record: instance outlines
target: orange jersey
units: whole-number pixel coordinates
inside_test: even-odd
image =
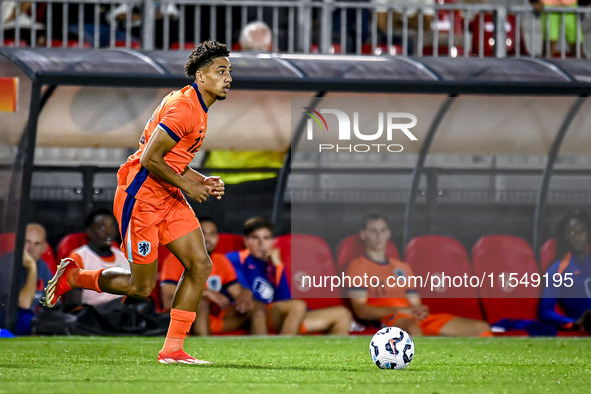
[[[409,281],[395,279],[404,277],[408,278],[414,274],[407,263],[389,257],[387,262],[378,262],[371,259],[366,256],[362,256],[352,261],[348,266],[345,274],[351,278],[352,284],[356,285],[363,282],[359,278],[367,277],[366,281],[360,288],[367,290],[367,304],[371,306],[398,307],[403,307],[410,306],[407,297],[407,293],[414,291],[414,287],[409,286]],[[403,287],[398,287],[398,283],[406,285]],[[375,276],[379,280],[371,280]]]
[[[214,253],[210,255],[213,265],[212,270],[209,276],[205,287],[216,292],[221,291],[223,287],[237,281],[237,277],[232,264],[223,254],[218,253]],[[184,271],[184,268],[178,259],[172,254],[171,254],[164,260],[161,272],[161,279],[162,283],[170,283],[177,284],[181,277]]]
[[[177,144],[165,155],[164,160],[176,173],[182,173],[192,160],[199,149],[205,136],[207,125],[207,108],[195,84],[170,93],[164,98],[146,125],[139,142],[139,148],[120,168],[118,172],[118,186],[139,200],[153,204],[159,204],[174,194],[179,189],[151,175],[140,163],[141,156],[149,140],[159,125]]]

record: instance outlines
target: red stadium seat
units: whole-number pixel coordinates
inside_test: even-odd
[[[494,56],[495,45],[495,41],[494,19],[492,13],[485,13],[483,17],[483,56],[488,57]],[[507,19],[505,27],[506,37],[506,46],[507,56],[514,56],[517,54],[516,39],[516,18],[514,14],[507,14]],[[480,50],[480,15],[476,14],[470,24],[470,29],[472,33],[472,55],[479,56]],[[526,45],[522,27],[521,26],[520,37],[520,55],[525,57],[529,55]]]
[[[234,51],[241,51],[241,44],[238,42],[233,42],[231,46],[231,50]],[[171,44],[171,49],[178,49],[179,45],[178,42]],[[176,48],[174,47],[175,43],[177,47]],[[186,47],[185,49],[187,49]]]
[[[364,255],[365,251],[365,247],[358,234],[347,237],[341,241],[337,248],[337,270],[340,272],[344,272],[348,264],[357,257]],[[389,257],[400,259],[400,255],[396,246],[390,241],[388,241],[387,250],[386,252]]]
[[[363,44],[361,48],[361,54],[378,55],[398,55],[402,54],[402,45],[394,44],[388,47],[388,45],[382,44],[377,45],[373,51],[371,44]],[[340,46],[339,51],[340,53]]]
[[[43,254],[42,253],[41,259],[46,263],[48,267],[52,272],[54,274],[56,273],[57,269],[57,264],[54,252],[50,245],[48,244],[47,243],[47,247]]]
[[[59,242],[57,248],[57,256],[58,262],[65,258],[75,249],[79,247],[88,243],[88,238],[85,232],[78,232],[65,235]]]
[[[11,232],[7,233],[4,233],[0,234],[0,256],[1,256],[10,252],[14,250],[15,246],[16,238],[15,233]]]
[[[86,42],[84,40],[80,46],[80,43],[76,40],[72,40],[64,41],[57,39],[53,39],[51,42],[51,46],[54,48],[59,48],[64,47],[65,43],[65,47],[72,48],[92,48],[92,46]]]
[[[196,45],[194,42],[185,42],[183,48],[185,50],[191,50],[191,51],[195,49]],[[176,41],[170,45],[170,49],[174,50],[178,50],[181,49],[180,42]],[[232,47],[232,51],[239,51],[240,49],[240,45],[239,43],[235,43]],[[237,49],[233,46],[238,45]]]
[[[278,236],[276,246],[280,249],[282,259],[285,265],[287,279],[292,291],[292,297],[305,300],[310,309],[315,309],[343,305],[342,294],[340,287],[331,293],[330,286],[314,287],[302,287],[302,276],[306,275],[316,277],[335,276],[336,272],[331,250],[327,243],[321,238],[317,236],[300,234]]]
[[[245,248],[243,236],[241,235],[229,233],[220,233],[218,243],[213,253],[220,253],[225,254],[236,251],[241,250]]]
[[[463,56],[464,52],[464,48],[461,46],[455,46],[455,45],[451,47],[451,52],[449,47],[445,45],[438,45],[438,56],[447,56],[451,53],[451,57],[459,57]],[[425,46],[423,49],[423,56],[434,56],[434,48],[431,44],[431,46]]]
[[[453,29],[454,37],[462,39],[464,35],[464,18],[462,12],[458,10],[439,10],[437,13],[437,17],[431,22],[431,26],[425,26],[432,31],[435,31],[434,26],[436,23],[440,40],[437,49],[438,56],[448,56],[449,53],[453,57],[463,56],[464,52],[464,48],[462,46],[454,45],[450,48],[447,43],[447,37]],[[427,42],[423,49],[423,56],[432,56],[436,52],[432,42]],[[457,4],[456,0],[436,0],[436,4]],[[452,13],[453,15],[453,26],[452,23]],[[441,43],[445,40],[445,44]]]
[[[5,47],[17,47],[15,46],[22,47],[27,47],[30,45],[24,40],[19,40],[18,45],[17,46],[17,42],[13,39],[5,39],[3,45]]]
[[[451,278],[459,276],[463,277],[465,273],[469,277],[474,275],[466,250],[462,244],[453,238],[433,235],[434,236],[421,236],[413,238],[407,246],[405,253],[405,259],[411,266],[414,273],[425,279],[429,276],[438,275],[441,279],[442,273]],[[454,286],[450,279],[450,285],[441,286],[431,292],[429,287],[424,286],[417,289],[422,298],[424,304],[428,306],[431,313],[448,313],[459,316],[482,320],[484,319],[479,301],[479,296],[476,287],[466,287]]]
[[[135,40],[131,40],[129,47],[131,49],[141,49],[141,44],[139,41]],[[126,41],[124,40],[117,40],[116,42],[115,40],[114,46],[117,48],[126,48],[127,46]]]
[[[557,244],[556,238],[550,238],[543,244],[540,250],[540,271],[542,274],[546,272],[551,265],[557,260],[556,253],[556,242]]]
[[[489,323],[494,323],[502,319],[519,319],[536,320],[539,291],[539,288],[533,286],[531,281],[526,285],[525,281],[518,283],[524,278],[531,278],[532,274],[539,273],[533,252],[530,246],[524,239],[511,236],[493,235],[482,237],[474,246],[472,252],[472,259],[476,276],[485,277],[485,284],[479,289],[486,317]],[[517,279],[515,286],[509,286],[510,274]],[[504,279],[504,287],[501,287],[501,274]]]

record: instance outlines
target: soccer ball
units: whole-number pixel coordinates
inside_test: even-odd
[[[381,369],[402,369],[408,366],[414,355],[414,343],[412,337],[403,329],[396,327],[384,327],[377,332],[372,338],[369,347],[370,354],[373,362]]]

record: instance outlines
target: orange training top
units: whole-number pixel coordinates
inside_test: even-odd
[[[345,274],[351,278],[351,288],[362,288],[367,290],[367,304],[372,306],[395,307],[403,307],[410,306],[407,297],[408,293],[416,291],[414,281],[408,279],[413,277],[413,273],[408,263],[407,263],[389,257],[387,262],[378,262],[373,260],[366,256],[362,256],[349,263]]]
[[[182,173],[192,160],[199,149],[205,136],[207,125],[207,114],[208,108],[203,101],[196,84],[194,83],[190,86],[186,86],[180,90],[172,92],[164,98],[146,125],[139,142],[139,148],[120,168],[118,172],[118,186],[139,200],[153,204],[160,204],[179,189],[151,175],[140,163],[141,156],[149,140],[159,125],[177,144],[165,155],[164,160],[176,173]]]
[[[222,288],[237,281],[237,277],[232,264],[223,253],[212,253],[210,256],[213,266],[205,287],[216,292],[220,292]],[[184,268],[178,259],[171,253],[163,262],[160,278],[162,283],[177,284],[179,281],[184,271]]]

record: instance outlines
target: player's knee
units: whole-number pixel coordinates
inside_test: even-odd
[[[303,317],[307,310],[307,303],[303,300],[297,299],[293,299],[289,301],[290,303],[288,313],[298,315]]]
[[[339,321],[340,321],[344,324],[350,325],[353,319],[353,316],[350,310],[342,306],[338,306],[340,307],[337,307],[337,316]]]
[[[267,304],[258,301],[254,301],[252,306],[250,310],[247,311],[247,315],[252,318],[254,319],[261,318],[266,320],[267,314]]]
[[[202,256],[196,257],[190,262],[186,266],[185,273],[192,276],[197,277],[207,277],[211,273],[212,267],[212,263],[210,258],[206,255],[207,256]]]
[[[133,287],[131,296],[134,296],[140,298],[146,298],[150,296],[153,290],[155,285],[153,284],[143,284],[141,285],[136,285]]]

